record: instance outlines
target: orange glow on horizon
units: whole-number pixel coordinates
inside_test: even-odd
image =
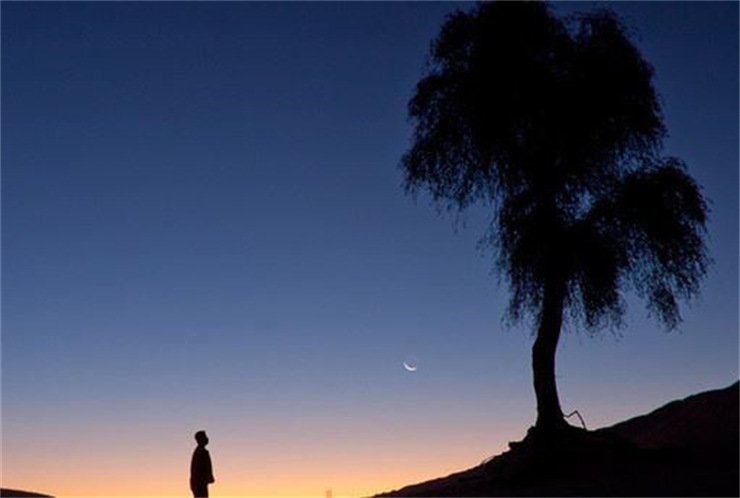
[[[329,489],[334,497],[364,497],[450,474],[477,465],[484,456],[462,447],[450,447],[448,451],[434,450],[428,446],[407,450],[383,450],[376,448],[351,454],[338,447],[337,452],[286,454],[260,452],[240,457],[214,447],[211,451],[217,481],[209,487],[211,497],[309,497],[324,496]],[[3,487],[41,492],[58,497],[175,497],[190,496],[187,480],[189,454],[150,454],[144,448],[139,456],[133,451],[116,455],[91,453],[60,461],[56,460],[60,455],[32,455],[31,450],[13,457],[13,464],[12,480],[4,479]],[[492,448],[488,455],[500,452],[503,448]]]
[[[365,497],[403,487],[408,485],[443,476],[474,466],[480,462],[468,461],[459,465],[423,464],[415,469],[403,468],[389,469],[394,465],[381,465],[379,469],[358,469],[352,474],[330,471],[318,472],[310,466],[304,470],[292,469],[281,474],[274,468],[274,474],[258,474],[246,472],[242,479],[229,473],[225,474],[209,488],[211,497],[261,497],[276,498],[325,496],[327,490],[332,490],[332,497]],[[128,476],[94,473],[81,482],[79,475],[65,477],[58,475],[35,476],[30,472],[11,482],[3,483],[3,487],[33,491],[52,495],[59,498],[72,497],[129,497],[136,496],[159,497],[181,497],[190,495],[185,474],[181,471],[177,484],[168,476],[157,477],[152,474],[144,475],[137,479],[132,479]],[[330,473],[334,479],[327,478]]]
[[[376,414],[365,409],[368,420],[353,416],[306,412],[297,418],[285,413],[269,416],[231,417],[196,420],[184,414],[179,418],[163,411],[137,414],[123,419],[116,413],[65,419],[31,415],[26,421],[29,430],[23,434],[7,432],[3,441],[3,487],[41,492],[58,497],[189,497],[189,463],[195,443],[192,436],[196,429],[205,428],[208,432],[216,482],[209,488],[212,497],[241,496],[285,497],[324,496],[330,489],[334,498],[370,496],[467,469],[504,450],[507,442],[524,435],[528,421],[499,412],[495,418],[489,412],[427,411],[415,410],[411,412],[379,410]]]

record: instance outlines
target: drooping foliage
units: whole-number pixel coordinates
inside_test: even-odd
[[[653,70],[632,43],[620,19],[607,9],[561,21],[544,2],[494,2],[481,3],[470,11],[458,11],[448,17],[431,49],[427,72],[419,82],[407,109],[415,130],[412,145],[402,160],[406,191],[427,190],[440,205],[461,210],[479,201],[490,203],[496,212],[489,236],[498,252],[497,267],[511,287],[510,315],[515,321],[528,314],[540,317],[546,283],[557,281],[566,286],[564,308],[591,331],[620,323],[626,307],[620,289],[631,287],[647,301],[648,309],[670,329],[681,321],[676,299],[689,299],[697,293],[709,261],[703,239],[708,208],[699,188],[679,159],[661,157],[661,145],[666,133],[653,80]]]

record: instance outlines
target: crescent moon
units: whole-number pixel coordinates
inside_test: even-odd
[[[403,366],[407,371],[412,372],[416,371],[418,367],[416,365],[410,364],[408,364],[405,360],[403,363]]]

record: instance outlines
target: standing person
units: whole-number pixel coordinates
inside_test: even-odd
[[[212,465],[209,452],[204,447],[210,442],[205,432],[201,430],[194,435],[198,445],[194,451],[191,462],[190,477],[190,487],[195,498],[208,498],[208,484],[215,482],[212,470]]]

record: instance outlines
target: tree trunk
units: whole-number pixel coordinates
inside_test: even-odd
[[[561,331],[563,307],[565,289],[563,283],[551,279],[545,286],[544,293],[543,306],[536,338],[532,351],[532,362],[537,409],[536,429],[546,432],[551,432],[563,427],[567,426],[562,413],[556,386],[555,375],[555,354]]]

